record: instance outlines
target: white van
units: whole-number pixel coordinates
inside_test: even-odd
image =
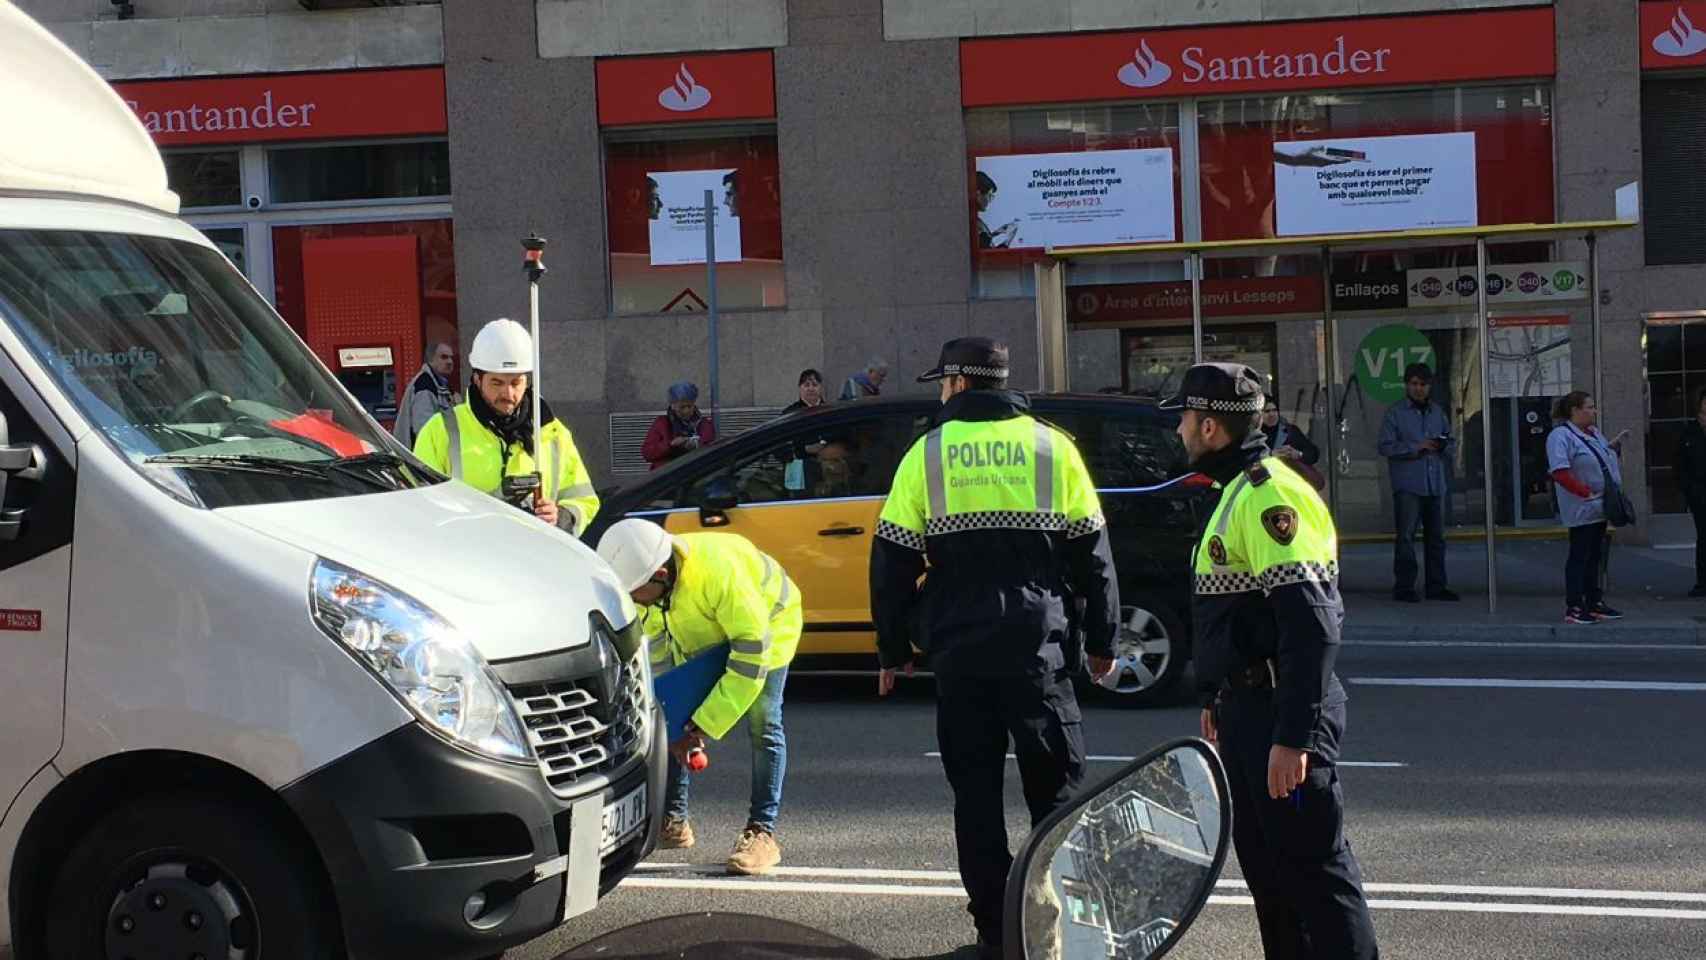
[[[374,422],[207,239],[179,220],[156,147],[108,84],[14,6],[0,3],[0,498],[0,956],[278,958],[491,956],[590,907],[656,845],[666,748],[633,606],[592,550],[529,515],[426,470]]]

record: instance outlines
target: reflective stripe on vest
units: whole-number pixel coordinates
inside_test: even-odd
[[[458,480],[462,479],[462,451],[459,430],[459,416],[456,408],[445,411],[442,415],[446,425],[450,478]]]

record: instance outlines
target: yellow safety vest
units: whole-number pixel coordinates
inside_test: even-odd
[[[736,533],[705,533],[676,534],[676,581],[664,603],[646,607],[643,629],[650,638],[653,675],[666,672],[695,654],[727,642],[730,651],[726,672],[694,713],[693,722],[709,736],[720,739],[755,703],[770,673],[792,662],[802,630],[803,616],[800,592],[778,563]]]
[[[415,441],[414,452],[426,464],[485,493],[500,497],[503,477],[540,473],[545,496],[576,518],[575,532],[584,532],[598,512],[600,502],[588,472],[567,427],[555,419],[543,425],[538,440],[545,469],[537,468],[530,453],[519,443],[511,444],[506,456],[502,441],[476,418],[467,400],[448,411],[434,416],[420,431]]]

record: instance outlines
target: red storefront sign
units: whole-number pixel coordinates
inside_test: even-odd
[[[243,143],[272,141],[443,134],[448,130],[443,67],[390,70],[352,71],[114,83],[114,87],[161,146]]]
[[[684,54],[599,60],[596,65],[597,96],[599,123],[604,126],[745,119],[767,119],[775,117],[775,93],[773,53],[769,50],[728,53]]]
[[[1640,4],[1641,57],[1643,69],[1656,70],[1697,67],[1706,63],[1706,2],[1679,2],[1675,0],[1648,0]]]
[[[1548,76],[1555,72],[1554,12],[1552,7],[1252,25],[964,40],[961,44],[962,100],[969,107],[1389,85]]]
[[[1075,286],[1067,291],[1069,318],[1072,323],[1120,323],[1191,318],[1191,284],[1187,281]],[[1201,283],[1204,317],[1236,317],[1320,313],[1324,308],[1321,280],[1318,276],[1206,280]]]

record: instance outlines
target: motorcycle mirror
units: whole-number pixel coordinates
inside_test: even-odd
[[[1193,737],[1165,745],[1136,760],[1036,826],[1010,872],[1005,893],[1005,951],[1007,960],[1157,960],[1171,950],[1204,906],[1223,868],[1231,829],[1231,806],[1225,771],[1210,745]]]

